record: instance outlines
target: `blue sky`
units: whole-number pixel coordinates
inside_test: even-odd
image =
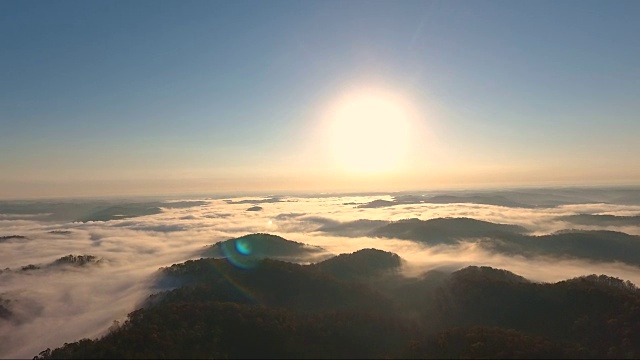
[[[0,1],[0,145],[0,197],[124,194],[230,190],[359,190],[394,190],[454,186],[480,186],[502,184],[639,183],[640,95],[640,2],[632,1],[349,1],[55,1]],[[375,177],[341,173],[326,154],[322,117],[344,90],[371,86],[402,95],[416,109],[414,141],[407,168]]]

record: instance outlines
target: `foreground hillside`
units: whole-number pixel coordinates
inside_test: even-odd
[[[613,277],[591,275],[551,284],[535,283],[507,271],[486,267],[469,267],[450,273],[432,271],[419,278],[405,278],[400,275],[402,260],[395,254],[368,248],[352,254],[344,254],[313,265],[300,265],[261,257],[251,268],[238,266],[223,258],[194,260],[162,269],[162,280],[181,285],[150,297],[144,307],[131,313],[123,325],[114,325],[109,333],[100,339],[85,339],[40,353],[40,358],[342,358],[459,358],[463,357],[552,358],[564,357],[583,358],[636,358],[640,356],[640,291],[632,284]]]

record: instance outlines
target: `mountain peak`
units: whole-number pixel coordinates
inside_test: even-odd
[[[203,255],[209,257],[222,257],[226,258],[233,263],[241,267],[253,267],[259,259],[269,258],[297,262],[309,257],[314,257],[327,252],[323,248],[285,239],[279,236],[265,233],[254,233],[216,243],[205,249]]]
[[[368,248],[347,254],[342,254],[316,264],[317,268],[338,278],[350,280],[372,278],[384,273],[398,271],[402,264],[402,258],[397,254],[377,249]]]
[[[514,283],[529,283],[530,281],[523,277],[503,269],[499,269],[487,266],[469,266],[452,273],[452,278],[459,280],[484,281],[490,280],[491,281],[496,281]]]

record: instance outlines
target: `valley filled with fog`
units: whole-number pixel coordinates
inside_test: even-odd
[[[557,188],[544,189],[356,194],[298,194],[242,197],[227,196],[157,199],[0,201],[0,358],[31,358],[46,348],[56,348],[65,343],[104,335],[115,322],[123,322],[128,314],[142,306],[150,295],[179,286],[162,277],[160,269],[203,257],[227,258],[233,267],[248,268],[246,264],[229,257],[223,241],[257,233],[270,234],[300,244],[293,248],[265,243],[262,257],[308,265],[364,249],[377,249],[396,254],[401,258],[400,275],[405,278],[418,278],[432,270],[450,273],[471,266],[505,269],[536,283],[552,283],[589,274],[602,274],[640,284],[640,190],[631,188]],[[236,249],[243,254],[251,249]]]

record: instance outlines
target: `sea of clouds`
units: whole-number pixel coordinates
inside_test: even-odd
[[[616,230],[640,236],[640,226],[631,225],[619,227],[572,224],[557,218],[577,214],[606,214],[622,216],[640,216],[640,206],[599,202],[568,204],[552,207],[519,208],[467,203],[451,204],[416,203],[374,208],[363,208],[356,206],[380,199],[393,200],[392,196],[301,196],[210,199],[204,198],[180,199],[204,201],[201,205],[184,208],[163,208],[163,213],[117,220],[81,222],[44,220],[36,215],[0,214],[0,236],[19,235],[26,238],[13,238],[0,242],[0,269],[11,268],[0,273],[0,300],[13,314],[7,319],[0,318],[0,358],[30,358],[48,347],[52,348],[84,338],[93,338],[105,333],[115,320],[122,321],[152,293],[159,291],[157,279],[159,268],[201,257],[204,248],[217,242],[257,232],[279,235],[289,240],[320,246],[332,254],[348,253],[365,248],[375,248],[396,253],[406,260],[405,269],[407,276],[415,276],[434,268],[454,270],[470,265],[483,265],[506,269],[534,281],[551,282],[593,273],[614,276],[640,284],[640,272],[638,267],[618,262],[608,263],[566,258],[509,256],[492,252],[475,244],[472,240],[453,245],[428,246],[414,241],[365,237],[357,228],[340,226],[358,220],[370,220],[364,227],[380,222],[416,218],[424,220],[443,217],[466,217],[497,223],[521,225],[533,233],[541,235],[572,228]],[[101,261],[85,266],[46,266],[68,254],[96,256]],[[31,264],[41,266],[38,270],[20,271],[22,267]],[[253,206],[262,207],[260,211],[246,211]],[[332,231],[317,231],[323,226]]]

